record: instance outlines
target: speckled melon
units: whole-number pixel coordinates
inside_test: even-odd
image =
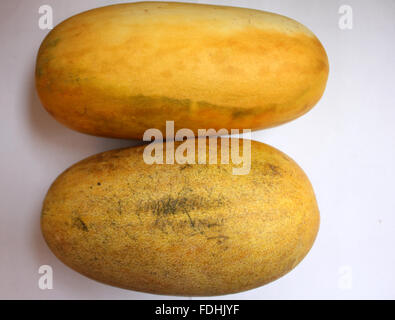
[[[45,239],[54,254],[69,267],[93,279],[112,285],[133,290],[170,295],[203,296],[233,293],[261,286],[286,274],[300,262],[312,246],[319,227],[319,212],[311,184],[301,168],[285,154],[265,144],[251,141],[251,168],[247,175],[233,175],[234,164],[146,164],[143,160],[144,146],[105,152],[88,158],[74,165],[59,176],[51,186],[44,201],[41,224]],[[240,140],[240,150],[245,150]],[[211,147],[207,146],[207,158]],[[218,155],[222,152],[219,144]]]

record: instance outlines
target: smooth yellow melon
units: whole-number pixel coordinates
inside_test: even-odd
[[[298,22],[283,16],[257,10],[222,6],[182,3],[142,2],[108,6],[88,11],[74,16],[61,23],[50,32],[43,42],[38,53],[36,68],[36,85],[39,96],[45,108],[59,121],[73,129],[93,135],[124,138],[142,138],[144,131],[149,128],[164,130],[166,120],[174,120],[176,129],[190,128],[197,134],[197,129],[259,129],[275,126],[299,117],[313,107],[323,94],[328,74],[328,61],[324,48],[312,32]]]

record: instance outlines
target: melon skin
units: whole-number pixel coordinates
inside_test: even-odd
[[[92,135],[121,138],[141,139],[146,129],[157,128],[164,132],[166,119],[175,121],[176,130],[189,127],[198,136],[198,129],[261,129],[275,126],[292,120],[304,114],[314,106],[323,94],[326,84],[329,67],[326,53],[320,42],[313,33],[301,24],[284,16],[258,10],[221,6],[185,3],[139,2],[98,8],[75,15],[56,26],[43,41],[38,53],[36,67],[36,87],[42,104],[53,117],[70,128]]]
[[[66,170],[54,181],[45,198],[42,211],[41,226],[44,237],[50,249],[65,264],[85,276],[107,284],[127,289],[158,294],[189,296],[208,296],[230,294],[258,287],[277,279],[293,269],[305,256],[312,246],[319,228],[319,212],[313,189],[303,170],[290,158],[276,149],[265,144],[251,141],[251,168],[249,173],[244,175],[232,175],[234,164],[146,164],[143,159],[144,146],[104,152],[81,161]],[[240,139],[240,150],[244,150]],[[219,143],[218,155],[222,149]],[[207,145],[207,155],[211,148]]]

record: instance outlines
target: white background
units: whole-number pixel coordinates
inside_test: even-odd
[[[258,1],[194,1],[199,3],[225,4],[267,10],[294,18],[311,29],[325,46],[330,62],[330,74],[326,91],[320,102],[306,115],[286,125],[254,133],[252,138],[275,146],[295,159],[309,176],[314,187],[321,212],[321,227],[313,249],[296,269],[275,282],[254,290],[216,298],[239,299],[338,299],[395,298],[395,127],[395,0],[372,1],[350,0],[339,1],[311,0],[282,0]],[[1,0],[0,5],[0,119],[1,163],[0,198],[0,298],[7,299],[179,299],[124,290],[104,285],[89,279],[71,270],[54,257],[44,242],[39,227],[41,205],[46,192],[54,178],[68,166],[90,155],[110,149],[132,145],[134,142],[94,137],[78,133],[64,127],[49,116],[40,104],[34,89],[34,70],[36,53],[48,30],[40,30],[38,8],[46,3],[53,7],[55,25],[71,15],[116,1]],[[52,265],[54,272],[54,290],[40,290],[38,286],[38,267],[45,264]],[[341,30],[338,25],[340,15],[337,11],[342,4],[348,4],[353,8],[354,21],[353,30]]]

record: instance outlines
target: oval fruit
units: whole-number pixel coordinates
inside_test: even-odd
[[[180,3],[144,2],[108,6],[88,11],[71,17],[54,28],[45,39],[39,49],[36,66],[36,85],[39,96],[45,108],[59,121],[73,129],[93,135],[123,138],[142,138],[144,131],[149,128],[157,128],[164,132],[166,119],[175,121],[175,129],[190,128],[197,134],[197,129],[259,129],[275,126],[299,117],[313,107],[323,94],[328,76],[328,61],[324,48],[312,32],[298,22],[283,16],[257,10],[220,6]]]
[[[280,277],[296,266],[311,248],[319,228],[319,212],[311,184],[301,168],[285,154],[265,144],[251,141],[251,171],[245,175],[232,175],[233,164],[146,164],[143,160],[144,146],[105,152],[86,159],[74,165],[59,176],[49,189],[43,205],[41,224],[45,240],[56,256],[67,265],[82,274],[107,284],[129,289],[160,294],[177,295],[217,295],[237,292],[261,286]],[[247,150],[242,143],[246,140],[239,140],[241,150]],[[207,158],[212,147],[207,147]],[[222,152],[219,144],[218,155]]]

